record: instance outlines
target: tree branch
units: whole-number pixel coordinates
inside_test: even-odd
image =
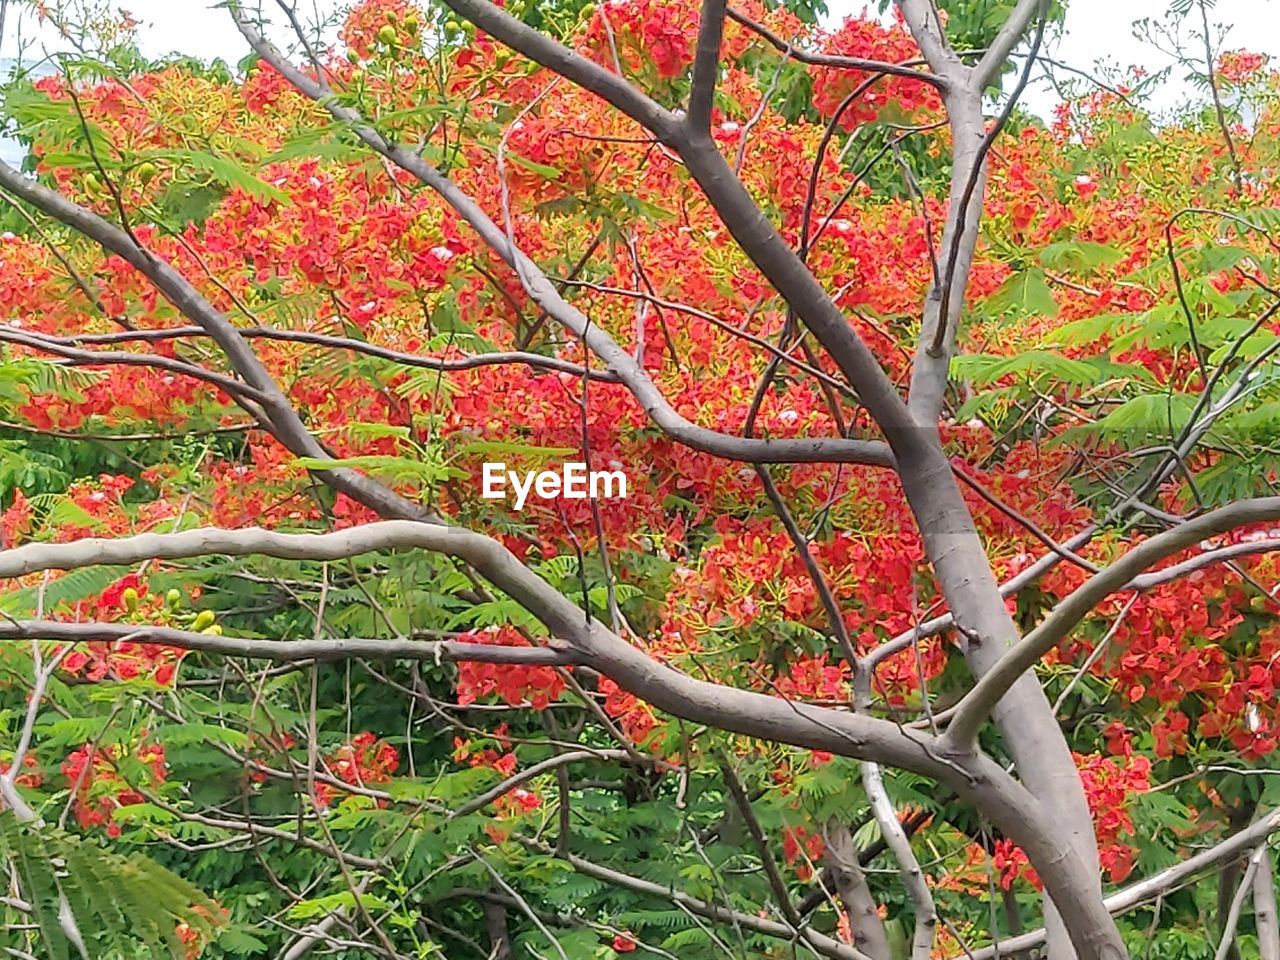
[[[582,659],[560,641],[551,640],[541,647],[516,647],[454,641],[430,641],[352,638],[320,640],[270,640],[230,637],[157,626],[114,623],[0,619],[0,640],[38,639],[72,643],[99,641],[158,644],[225,656],[240,656],[282,663],[352,659],[385,660],[396,659],[441,662],[483,662],[501,664],[567,666],[580,663]]]
[[[578,607],[524,566],[500,543],[465,529],[406,521],[386,521],[326,534],[283,534],[256,528],[229,530],[210,528],[167,534],[149,533],[115,540],[89,539],[64,543],[31,543],[0,553],[0,578],[17,577],[45,569],[68,570],[98,564],[132,564],[148,559],[178,559],[214,555],[239,556],[255,554],[298,560],[337,560],[376,550],[423,548],[465,561],[528,610],[586,664],[613,678],[623,688],[673,715],[740,734],[885,763],[945,781],[1025,850],[1054,898],[1062,898],[1063,914],[1081,930],[1099,930],[1093,899],[1076,895],[1089,887],[1091,873],[1080,858],[1048,826],[1038,801],[989,758],[976,754],[959,763],[938,755],[933,738],[884,720],[814,706],[698,680],[658,662],[586,616]],[[1096,950],[1087,957],[1107,957]]]
[[[717,82],[726,6],[725,0],[703,0],[699,31],[696,45],[686,123],[693,135],[707,135],[709,131],[715,90]]]
[[[516,837],[517,841],[529,848],[549,856],[556,856],[570,864],[577,872],[621,888],[679,905],[699,916],[720,922],[731,922],[746,930],[786,940],[794,940],[795,932],[790,925],[701,900],[682,891],[623,873],[572,854],[562,855],[552,846],[530,838]],[[811,931],[810,945],[822,956],[838,960],[878,960],[831,937]]]
[[[979,92],[996,78],[1031,22],[1043,0],[1020,0],[1009,15],[977,65],[973,68],[971,81],[974,88]]]
[[[343,349],[405,365],[444,372],[462,371],[493,365],[524,365],[537,370],[582,376],[585,372],[581,365],[552,356],[523,351],[501,351],[444,359],[399,351],[366,341],[311,332],[263,327],[238,327],[237,332],[246,339],[262,339]],[[58,337],[42,336],[43,340],[70,345],[102,343],[148,342],[205,337],[210,335],[200,326],[127,331],[103,334],[86,334]],[[607,371],[592,370],[585,373],[594,381],[617,382],[617,377]]]
[[[15,170],[11,166],[0,161],[0,186],[124,259],[147,278],[169,302],[208,333],[227,356],[232,368],[263,397],[260,411],[248,408],[287,449],[299,456],[333,459],[307,428],[253,350],[224,315],[215,309],[182,274],[140,245],[126,231]],[[347,468],[312,471],[318,478],[383,516],[422,520],[433,520],[424,510],[374,480]]]
[[[507,13],[500,7],[485,0],[444,0],[445,6],[508,46],[605,100],[652,132],[665,143],[680,127],[679,118],[647,97],[625,79],[566,47]],[[230,7],[242,29],[247,25],[237,3],[232,3]]]
[[[1214,869],[1252,849],[1280,830],[1280,809],[1274,809],[1246,829],[1212,847],[1195,854],[1148,878],[1130,885],[1104,899],[1105,907],[1113,914],[1118,915],[1154,900],[1198,875]],[[949,960],[995,960],[1026,952],[1044,943],[1046,939],[1046,930],[1042,928],[1002,940],[998,945],[955,956]]]
[[[828,823],[823,831],[824,845],[823,858],[830,873],[832,882],[841,901],[856,945],[875,960],[891,960],[892,952],[884,926],[859,861],[851,833],[847,826],[833,820]]]
[[[981,678],[959,704],[946,735],[950,747],[961,752],[971,747],[983,722],[1009,687],[1069,634],[1072,629],[1105,597],[1123,588],[1142,571],[1204,539],[1250,523],[1271,521],[1280,518],[1280,496],[1239,501],[1210,512],[1150,538],[1092,577],[1050,611],[1043,621],[1012,648]]]
[[[797,49],[769,29],[733,7],[728,7],[727,12],[728,17],[754,32],[784,55],[805,64],[840,69],[851,69],[873,73],[881,73],[915,79],[945,91],[951,82],[944,76],[915,69],[913,65],[925,61],[910,61],[894,63],[850,56],[824,54]]]
[[[898,864],[899,871],[915,911],[915,923],[910,956],[914,960],[929,960],[932,954],[938,915],[927,881],[885,788],[881,770],[877,764],[868,761],[861,764],[861,775],[864,788],[885,842]]]
[[[510,242],[506,233],[458,185],[415,153],[387,140],[357,113],[329,98],[321,86],[296,68],[232,6],[238,27],[254,49],[302,93],[322,104],[338,120],[348,124],[366,145],[434,189],[520,277],[536,304],[581,339],[630,390],[647,414],[670,437],[683,445],[731,460],[756,463],[845,462],[887,466],[894,462],[890,450],[884,443],[839,438],[760,440],[731,436],[693,424],[674,409],[632,355],[620,347],[606,331],[564,300],[548,277],[521,250]],[[528,29],[515,20],[514,36]]]
[[[231,396],[245,398],[264,405],[268,398],[263,392],[238,380],[193,364],[160,355],[122,351],[97,351],[83,350],[63,345],[55,339],[41,335],[0,328],[0,341],[6,342],[63,358],[68,366],[139,366],[162,370],[212,384]]]
[[[1280,960],[1280,921],[1277,916],[1277,906],[1274,882],[1274,867],[1269,848],[1264,843],[1260,848],[1262,859],[1254,876],[1252,895],[1255,930],[1257,938],[1260,960]]]
[[[1224,919],[1221,938],[1214,955],[1214,960],[1225,960],[1230,954],[1236,938],[1236,933],[1244,902],[1250,894],[1260,862],[1268,853],[1266,843],[1258,845],[1249,858],[1245,871],[1232,898],[1228,911]]]
[[[896,0],[896,4],[913,36],[934,73],[944,77],[952,83],[966,79],[963,75],[966,71],[947,41],[934,0]]]

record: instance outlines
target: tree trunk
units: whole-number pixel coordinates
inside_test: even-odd
[[[1269,850],[1264,848],[1261,861],[1254,876],[1252,890],[1255,930],[1257,936],[1260,960],[1280,960],[1280,920],[1277,916],[1277,906],[1274,882],[1274,867]]]
[[[858,861],[857,850],[848,827],[833,818],[824,831],[825,846],[824,859],[831,872],[833,882],[847,916],[853,938],[853,946],[874,960],[893,960],[886,931]]]

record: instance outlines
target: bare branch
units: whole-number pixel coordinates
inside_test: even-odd
[[[1264,842],[1256,848],[1248,859],[1247,866],[1234,894],[1224,921],[1221,939],[1214,955],[1214,960],[1225,960],[1230,954],[1236,938],[1236,933],[1244,902],[1252,891],[1253,879],[1263,858],[1268,856],[1267,846]]]
[[[895,63],[857,57],[810,52],[798,49],[764,26],[733,7],[728,7],[727,16],[761,36],[766,42],[785,55],[802,63],[838,69],[849,69],[900,76],[918,80],[942,90],[948,89],[950,81],[944,76],[915,69],[922,61],[910,61]]]
[[[824,842],[824,860],[830,873],[831,880],[840,898],[857,946],[876,960],[890,960],[892,952],[884,925],[879,916],[876,903],[872,896],[859,861],[851,833],[847,826],[834,820],[826,824],[823,832]]]
[[[979,91],[995,80],[1030,24],[1043,0],[1019,0],[1018,4],[1010,14],[983,56],[972,72],[972,85]]]
[[[427,641],[384,639],[346,638],[322,640],[269,640],[233,637],[155,626],[120,623],[76,622],[0,619],[0,640],[38,639],[74,643],[99,641],[159,644],[224,656],[240,656],[283,663],[306,661],[331,661],[356,658],[372,660],[419,660],[435,662],[462,661],[508,664],[564,666],[580,663],[581,659],[562,642],[551,640],[543,647],[516,647],[455,641]]]
[[[637,361],[603,329],[562,298],[549,278],[518,248],[511,243],[505,231],[448,177],[425,161],[418,154],[388,141],[356,112],[327,98],[320,85],[291,65],[275,47],[262,37],[235,7],[231,7],[239,28],[256,51],[305,95],[323,104],[336,119],[348,124],[367,146],[407,171],[437,192],[522,279],[535,303],[583,341],[629,389],[651,419],[678,443],[728,459],[753,463],[842,462],[891,465],[892,453],[884,443],[837,438],[761,440],[736,437],[698,426],[677,413]],[[513,20],[519,26],[518,35],[529,28]]]
[[[261,405],[268,399],[263,392],[236,379],[180,360],[154,354],[119,351],[89,351],[63,345],[55,339],[39,335],[0,327],[0,340],[63,358],[68,366],[139,366],[162,370],[212,384],[233,397],[245,397]]]
[[[886,844],[898,863],[899,871],[915,911],[915,923],[910,957],[914,960],[929,960],[932,954],[938,915],[927,881],[885,788],[880,767],[872,762],[862,762],[861,767],[862,782],[874,815]]]
[[[688,127],[696,135],[705,135],[709,132],[714,96],[717,80],[726,6],[725,0],[703,0],[700,25],[695,51],[687,120]]]
[[[1254,876],[1252,895],[1255,930],[1257,938],[1260,960],[1280,960],[1280,920],[1277,916],[1277,907],[1274,880],[1274,866],[1269,848],[1264,843],[1260,848],[1262,859]]]
[[[566,47],[507,13],[500,7],[485,0],[444,0],[446,6],[513,49],[599,96],[654,133],[665,143],[681,125],[679,118],[644,95],[625,79]],[[231,9],[243,31],[247,22],[243,17],[238,3],[232,3]]]
[[[1123,588],[1142,571],[1203,540],[1246,524],[1271,521],[1280,518],[1280,496],[1243,500],[1210,512],[1148,539],[1117,561],[1093,576],[1051,610],[1041,623],[1001,657],[1000,661],[979,680],[958,706],[946,735],[950,744],[961,750],[967,749],[975,740],[979,728],[1006,690],[1053,648],[1105,597]]]
[[[795,932],[790,925],[701,900],[667,886],[625,874],[575,855],[561,856],[579,873],[627,890],[652,896],[688,909],[692,913],[705,918],[722,922],[731,922],[746,930],[787,940],[794,940]],[[878,960],[829,936],[811,932],[809,943],[822,956],[840,960]],[[516,836],[516,840],[529,848],[551,856],[560,856],[553,846],[535,840]]]
[[[450,819],[465,816],[480,810],[518,786],[545,773],[556,770],[568,764],[591,760],[601,761],[634,759],[631,752],[618,749],[604,749],[602,750],[580,750],[561,753],[516,772],[486,792],[470,800],[451,814]]]
[[[1113,914],[1118,915],[1154,900],[1197,876],[1212,870],[1254,848],[1280,829],[1280,808],[1263,816],[1252,825],[1218,844],[1182,860],[1176,864],[1146,879],[1136,882],[1105,898],[1106,908]],[[956,956],[950,960],[996,960],[1031,950],[1045,942],[1047,932],[1043,928],[1001,940],[999,945]]]
[[[184,276],[138,243],[126,231],[15,170],[11,165],[0,162],[0,186],[124,259],[145,276],[171,304],[206,331],[227,356],[233,369],[263,397],[259,410],[247,407],[292,453],[302,456],[330,459],[328,452],[310,433],[256,354],[225,316],[214,308]],[[384,516],[431,520],[424,510],[368,477],[348,469],[314,470],[316,477]]]
[[[962,75],[966,71],[947,41],[934,0],[896,0],[896,4],[913,36],[933,71],[953,83],[967,79]]]
[[[524,365],[534,369],[582,376],[584,371],[581,365],[555,357],[522,351],[501,351],[444,359],[399,351],[366,341],[305,331],[258,327],[239,327],[238,333],[247,339],[262,339],[343,349],[409,366],[445,372],[461,371],[495,365]],[[43,340],[72,345],[77,344],[147,342],[206,337],[208,333],[201,327],[189,326],[102,334],[84,334],[59,337],[42,336]],[[591,370],[586,374],[593,380],[604,382],[617,382],[617,377],[604,370]]]

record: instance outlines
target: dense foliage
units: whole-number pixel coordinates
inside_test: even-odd
[[[0,486],[4,548],[210,527],[340,532],[379,517],[313,471],[350,466],[463,527],[487,530],[542,578],[654,658],[702,680],[930,728],[973,685],[953,631],[913,629],[946,609],[896,473],[873,464],[784,462],[762,472],[681,443],[612,375],[529,294],[526,282],[432,189],[375,153],[271,64],[143,63],[123,33],[98,52],[8,82],[3,109],[38,181],[123,228],[231,320],[335,464],[288,449],[254,410],[265,403],[152,279],[91,237],[7,191],[0,251]],[[253,641],[437,641],[536,649],[549,633],[525,605],[450,557],[406,548],[326,561],[216,555],[29,573],[5,583],[5,620],[108,625],[90,638],[10,632],[0,644],[0,768],[43,827],[0,813],[0,842],[14,865],[0,939],[16,955],[77,956],[58,910],[70,900],[90,957],[279,956],[298,943],[341,957],[835,957],[872,924],[906,957],[916,910],[887,851],[858,760],[688,723],[588,667],[433,656],[244,656],[168,642],[150,627]],[[1092,575],[1160,530],[1214,507],[1275,491],[1280,469],[1275,280],[1280,248],[1280,78],[1259,56],[1228,51],[1209,70],[1217,100],[1157,121],[1130,85],[1079,85],[1048,122],[1017,112],[989,152],[984,213],[940,432],[1000,582],[1041,561],[1046,571],[1007,602],[1026,631]],[[732,237],[675,152],[615,108],[446,13],[399,0],[365,0],[344,13],[333,49],[317,52],[336,101],[450,175],[598,329],[609,333],[687,420],[724,434],[772,438],[876,436],[867,408]],[[1275,522],[1245,524],[1171,556],[1090,611],[1037,670],[1077,764],[1095,822],[1100,873],[1108,891],[1150,876],[1237,832],[1275,806],[1280,669]],[[744,185],[897,383],[906,383],[947,210],[951,160],[940,92],[921,80],[797,62],[767,38],[826,53],[904,63],[920,55],[904,23],[859,16],[825,30],[788,11],[746,1],[726,26],[710,133]],[[1041,924],[1039,878],[1020,848],[949,787],[886,767],[883,782],[938,906],[935,956],[954,957]],[[688,97],[699,13],[691,0],[549,6],[529,20],[675,109]],[[1117,918],[1126,943],[1152,957],[1213,957],[1246,862],[1236,859]],[[522,510],[480,496],[484,461],[537,470],[569,459],[628,474],[627,498],[531,500]],[[837,871],[859,874],[882,920],[860,919],[832,885]],[[875,664],[857,686],[823,602],[824,580],[854,651]],[[1257,900],[1232,926],[1241,957],[1264,957]],[[797,910],[822,942],[787,933]],[[1001,738],[985,729],[982,746],[1003,762]]]

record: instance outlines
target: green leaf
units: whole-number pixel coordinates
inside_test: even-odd
[[[951,376],[956,379],[966,380],[976,387],[983,387],[997,382],[1009,376],[1021,376],[1031,379],[1047,376],[1062,382],[1078,385],[1096,383],[1099,378],[1099,369],[1094,363],[1065,357],[1048,351],[1032,350],[1011,357],[986,354],[957,355],[951,363]]]
[[[191,166],[205,173],[218,182],[232,189],[238,189],[253,198],[263,202],[276,202],[287,206],[292,201],[285,192],[255,176],[235,161],[207,152],[184,149],[140,153],[140,159],[162,160]]]
[[[1060,325],[1045,335],[1044,342],[1071,346],[1094,342],[1125,330],[1137,320],[1136,315],[1131,313],[1106,313],[1083,318]]]
[[[1126,401],[1102,418],[1091,424],[1066,431],[1061,437],[1082,433],[1092,434],[1111,439],[1126,439],[1141,442],[1154,437],[1167,438],[1177,433],[1188,423],[1199,397],[1195,394],[1175,394],[1144,394]]]
[[[1124,258],[1124,253],[1108,245],[1087,241],[1067,241],[1049,245],[1042,251],[1039,258],[1042,265],[1048,269],[1078,274],[1089,273],[1101,266],[1113,265]]]
[[[554,167],[536,162],[508,150],[504,155],[518,165],[544,178],[555,181],[561,177],[561,171]]]
[[[220,908],[195,886],[151,860],[136,853],[120,853],[83,840],[49,824],[19,822],[10,810],[0,812],[0,859],[14,867],[19,894],[32,904],[34,919],[41,932],[39,944],[46,956],[59,959],[72,957],[71,943],[57,914],[65,908],[72,916],[92,956],[139,956],[138,947],[145,948],[148,958],[165,954],[180,960],[186,952],[176,930],[180,923],[185,923],[204,938],[212,938],[222,923]]]
[[[1019,316],[1057,316],[1058,306],[1046,281],[1044,271],[1038,268],[1032,268],[1015,273],[987,298],[983,306],[986,312],[997,316],[1012,313]]]
[[[297,465],[309,470],[326,470],[345,468],[364,470],[372,474],[381,474],[394,481],[409,479],[429,484],[436,484],[456,474],[452,469],[438,462],[427,462],[391,455],[365,455],[333,460],[323,458],[301,457],[292,461]]]
[[[357,897],[350,891],[343,891],[328,896],[301,901],[295,904],[288,910],[287,915],[293,919],[306,920],[327,916],[341,909],[355,907]],[[359,903],[367,910],[385,910],[391,905],[385,898],[366,893],[359,896]]]
[[[71,571],[43,586],[43,605],[46,612],[62,604],[78,601],[102,592],[106,587],[130,571],[128,567],[114,566],[88,567]],[[34,614],[40,602],[41,589],[35,585],[0,594],[0,610],[14,616]]]

